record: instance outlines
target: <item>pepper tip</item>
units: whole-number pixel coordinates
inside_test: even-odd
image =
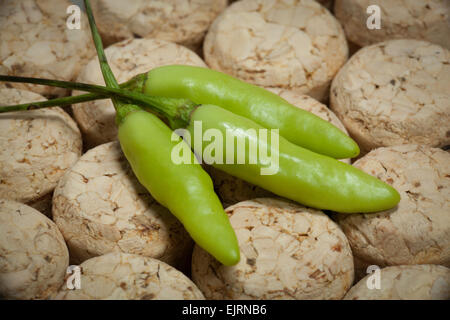
[[[235,250],[231,250],[226,258],[221,261],[223,265],[228,266],[232,266],[237,264],[240,260],[240,253],[239,249]]]

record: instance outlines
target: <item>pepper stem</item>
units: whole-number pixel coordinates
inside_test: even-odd
[[[84,0],[85,7],[88,18],[89,23],[92,36],[95,46],[100,65],[101,70],[105,83],[108,88],[114,88],[118,89],[119,85],[108,63],[104,50],[101,38],[98,31],[92,11],[89,0]],[[117,124],[123,119],[121,119],[123,112],[118,112],[119,109],[124,107],[126,104],[122,101],[116,98],[110,97],[113,103],[117,114],[116,119]]]
[[[64,106],[79,103],[95,100],[102,99],[106,99],[109,97],[100,95],[94,93],[85,94],[76,96],[59,98],[43,101],[27,103],[15,105],[4,106],[0,106],[0,113],[3,113],[15,111],[21,111],[30,110],[60,106]]]
[[[37,78],[10,76],[0,75],[0,81],[4,81],[45,85],[94,93],[111,98],[112,97],[120,98],[127,103],[134,103],[147,110],[167,118],[172,129],[188,126],[191,112],[198,106],[189,99],[170,98],[155,96],[150,96],[142,93],[129,91],[124,89],[108,88],[103,86],[74,82],[58,80],[53,80]],[[49,104],[54,100],[49,100],[45,103]],[[134,82],[127,82],[132,86]],[[10,109],[2,112],[14,111]],[[14,108],[18,105],[7,107]],[[0,109],[5,109],[5,107],[0,107]]]
[[[108,99],[110,96],[96,93],[89,93],[75,96],[58,98],[37,102],[20,104],[14,105],[10,105],[0,106],[0,113],[12,112],[17,111],[31,110],[59,106],[64,106],[91,101],[104,99]],[[120,88],[124,89],[128,89],[132,91],[142,87],[143,80],[145,82],[144,74],[139,74],[128,81],[124,83],[120,84]],[[2,77],[0,75],[0,80]]]

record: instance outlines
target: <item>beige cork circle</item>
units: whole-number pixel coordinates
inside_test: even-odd
[[[446,49],[428,42],[413,40],[391,40],[363,48],[354,55],[337,74],[332,84],[330,96],[330,107],[336,114],[359,145],[363,154],[377,147],[390,146],[405,144],[420,144],[432,147],[442,147],[450,144],[450,95],[449,91],[450,81],[450,52]]]
[[[105,51],[109,64],[119,83],[127,81],[138,74],[147,72],[154,68],[161,66],[174,64],[207,67],[199,56],[192,51],[180,45],[162,40],[150,39],[128,39],[108,47]],[[100,144],[112,141],[117,139],[117,127],[115,123],[115,111],[112,102],[108,99],[77,104],[72,106],[74,116],[79,125],[84,137],[87,148],[91,148]],[[85,66],[78,77],[77,81],[81,82],[104,85],[104,82],[97,57],[95,57]],[[77,95],[83,93],[75,90],[72,95]]]
[[[366,172],[391,185],[400,193],[401,199],[397,207],[390,210],[377,213],[365,214],[337,215],[338,222],[348,239],[354,255],[359,260],[355,260],[355,268],[364,270],[370,265],[386,266],[397,265],[428,264],[438,264],[450,267],[450,261],[450,154],[440,149],[414,145],[403,145],[376,149],[357,161],[354,166]]]
[[[4,113],[0,115],[0,198],[14,200],[25,203],[37,209],[43,213],[49,215],[51,210],[51,199],[53,190],[65,171],[75,163],[81,155],[82,145],[81,134],[74,120],[59,107],[43,109],[23,111],[11,113]],[[1,105],[11,105],[46,100],[43,96],[32,92],[11,88],[0,88]]]
[[[336,0],[334,10],[336,16],[342,25],[349,40],[361,47],[388,40],[395,39],[412,39],[423,40],[437,44],[445,48],[450,49],[450,2],[447,0],[393,0],[388,1],[374,0]],[[377,6],[379,9],[379,29],[375,28],[369,29],[366,22],[372,23],[370,16],[374,16],[375,11],[370,10],[369,6]],[[367,12],[369,7],[370,14]]]
[[[69,29],[66,22],[69,18],[67,8],[73,4],[67,0],[30,0],[24,1],[6,0],[1,2],[0,19],[0,74],[64,80],[75,80],[80,70],[92,57],[95,53],[86,16],[81,11],[80,29]],[[13,83],[13,87],[29,90],[47,96],[62,96],[67,94],[68,90],[60,88],[27,84]]]
[[[227,73],[243,80],[263,87],[289,89],[301,94],[307,94],[319,100],[325,100],[328,96],[330,82],[337,72],[347,59],[348,53],[347,43],[342,28],[329,11],[313,0],[300,0],[296,1],[278,0],[242,0],[234,3],[225,10],[214,22],[209,30],[204,43],[204,52],[205,60],[211,68]]]
[[[0,297],[7,299],[46,299],[60,287],[64,280],[69,261],[68,251],[62,235],[55,224],[45,216],[29,206],[13,201],[0,199]]]
[[[350,289],[344,298],[346,300],[450,300],[450,269],[443,266],[435,265],[413,265],[409,266],[399,266],[387,267],[380,270],[378,275],[375,273],[367,276]],[[375,287],[377,284],[375,277],[379,276],[379,287]]]
[[[241,258],[237,265],[228,267],[222,265],[206,252],[196,245],[192,259],[192,278],[207,299],[341,299],[353,283],[353,261],[350,247],[343,233],[331,219],[320,211],[306,208],[287,201],[270,198],[262,198],[242,202],[225,209],[238,238]]]
[[[106,44],[111,44],[131,37],[160,39],[178,43],[196,51],[201,45],[205,34],[211,23],[216,17],[227,5],[227,0],[154,0],[150,1],[134,0],[122,1],[124,0],[92,0],[92,6],[98,27],[101,35]]]
[[[53,214],[54,220],[60,229],[68,245],[72,263],[80,263],[90,258],[115,251],[141,255],[156,258],[182,269],[186,267],[191,254],[193,242],[181,223],[165,208],[156,202],[138,181],[122,152],[118,142],[111,142],[92,149],[83,155],[79,160],[63,177],[55,190],[53,200]]]
[[[103,299],[114,300],[203,300],[204,298],[202,294],[192,281],[181,272],[161,261],[152,258],[136,255],[116,252],[107,254],[87,260],[79,266],[81,271],[79,280],[80,288],[75,290],[69,290],[66,284],[63,284],[58,292],[51,297],[53,300],[99,300]]]

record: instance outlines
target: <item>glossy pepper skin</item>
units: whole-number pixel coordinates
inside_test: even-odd
[[[339,159],[356,157],[359,153],[359,147],[349,136],[328,122],[306,111],[293,106],[277,95],[264,89],[242,81],[220,72],[205,68],[197,67],[172,65],[174,66],[165,66],[153,69],[145,75],[141,88],[134,88],[150,95],[178,98],[187,98],[198,104],[210,104],[219,106],[239,115],[247,118],[267,128],[279,129],[280,135],[295,144],[315,152]]]
[[[130,112],[120,121],[118,134],[121,147],[135,174],[140,182],[158,202],[169,209],[180,221],[196,243],[211,254],[219,261],[225,265],[235,265],[239,260],[239,249],[236,236],[220,201],[214,191],[211,179],[198,163],[190,164],[175,164],[171,159],[171,153],[174,146],[181,141],[171,141],[172,131],[156,116],[147,112],[139,110]],[[192,152],[192,160],[196,160]]]
[[[354,167],[327,156],[321,155],[293,144],[279,135],[279,148],[273,148],[268,140],[267,148],[272,152],[279,153],[279,171],[273,175],[260,175],[261,164],[236,164],[225,164],[225,155],[222,164],[213,164],[213,166],[232,175],[243,179],[281,196],[311,207],[344,213],[373,212],[385,210],[392,208],[399,202],[400,196],[394,188]],[[213,105],[202,105],[191,114],[191,122],[187,129],[191,135],[192,139],[195,139],[195,121],[201,121],[203,132],[209,129],[219,129],[226,138],[226,130],[243,133],[249,129],[263,129],[263,127],[248,119]],[[245,155],[249,154],[249,143],[245,143]],[[201,148],[203,152],[210,142],[203,142]],[[258,149],[262,144],[261,139],[258,138]],[[237,154],[237,143],[233,154]],[[226,155],[224,142],[223,154]],[[195,152],[200,153],[199,147]]]

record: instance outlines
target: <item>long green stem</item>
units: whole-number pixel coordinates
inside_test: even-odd
[[[109,96],[96,93],[90,93],[69,97],[58,98],[44,101],[14,105],[10,105],[0,106],[0,113],[38,109],[59,106],[65,106],[80,103],[104,99],[108,99]],[[141,74],[134,77],[128,81],[120,84],[120,89],[127,89],[132,90],[137,87],[141,87],[141,82],[145,80],[145,74]]]
[[[107,99],[109,96],[104,96],[94,93],[86,94],[75,96],[59,98],[43,101],[27,103],[15,105],[4,106],[0,106],[0,113],[10,112],[17,111],[31,110],[59,106],[64,106],[79,103],[95,100],[102,99]]]
[[[24,83],[29,83],[45,85],[95,93],[105,96],[121,98],[127,102],[136,104],[150,110],[167,118],[171,124],[171,127],[174,129],[188,125],[190,113],[197,105],[188,99],[180,99],[146,95],[142,93],[129,91],[124,89],[108,88],[104,86],[95,85],[75,82],[37,78],[10,76],[0,75],[0,81],[4,81]]]
[[[139,97],[140,93],[137,95],[133,92],[121,89],[108,88],[104,86],[75,82],[66,81],[60,80],[54,80],[41,78],[25,77],[2,75],[0,75],[0,81],[14,82],[21,83],[27,83],[36,84],[69,89],[83,91],[100,94],[108,97],[115,96],[119,96],[123,98],[131,99],[134,97],[135,101],[140,99],[143,97]]]
[[[44,85],[48,86],[64,88],[69,89],[89,92],[93,92],[109,95],[113,94],[113,92],[109,92],[108,89],[102,86],[77,82],[73,82],[61,80],[57,80],[41,78],[28,77],[14,76],[4,75],[0,75],[0,81],[22,83],[26,83]]]
[[[108,63],[107,58],[105,54],[101,38],[98,31],[92,11],[89,0],[84,0],[86,12],[87,14],[91,32],[97,53],[103,77],[107,87],[119,89],[119,85]],[[117,99],[112,98],[113,103],[117,111],[124,103]]]

